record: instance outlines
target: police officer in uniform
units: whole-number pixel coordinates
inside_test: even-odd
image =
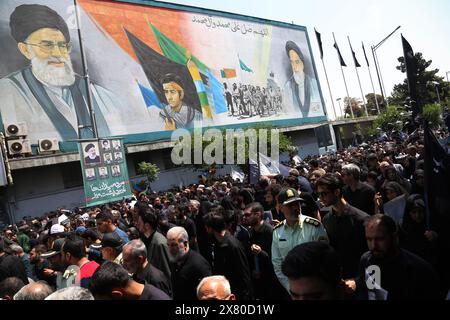
[[[324,241],[328,242],[327,234],[321,222],[313,218],[301,214],[301,206],[300,202],[304,200],[298,196],[298,192],[292,188],[284,188],[278,195],[278,200],[281,205],[281,209],[286,219],[279,223],[273,230],[272,253],[272,261],[275,272],[281,284],[289,291],[288,281],[287,277],[283,274],[281,268],[283,260],[291,249],[300,244],[313,241]]]

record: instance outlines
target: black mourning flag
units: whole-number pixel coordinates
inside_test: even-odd
[[[368,67],[369,67],[369,63],[366,53],[365,48],[363,43],[362,42],[362,47],[364,54],[365,59]]]
[[[346,65],[341,54],[338,46],[336,42],[334,43],[334,47],[337,51],[339,58],[341,66],[347,67],[346,66]]]
[[[322,45],[321,34],[315,30],[316,37],[318,44],[320,52],[320,58],[323,59],[323,49]]]
[[[406,39],[402,36],[402,42],[405,62],[405,66],[406,70],[410,99],[417,102],[417,91],[416,87],[417,79],[417,70],[416,59],[413,50],[411,46]]]
[[[356,55],[351,45],[350,40],[349,41],[349,42],[353,58],[355,66],[357,67],[361,67],[361,66],[357,60]]]
[[[196,88],[188,69],[187,66],[177,63],[160,54],[148,46],[129,31],[125,29],[126,34],[141,65],[153,89],[161,102],[166,102],[166,98],[162,86],[160,82],[166,74],[171,73],[180,77],[183,83],[184,95],[183,102],[201,112],[201,107]]]
[[[425,160],[425,184],[429,215],[427,221],[431,223],[432,226],[436,226],[443,219],[439,219],[449,215],[450,209],[450,157],[445,150],[440,144],[427,124],[425,124],[424,132]]]

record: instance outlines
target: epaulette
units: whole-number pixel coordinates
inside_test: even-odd
[[[306,217],[308,218],[305,218],[304,222],[312,225],[316,227],[319,227],[321,223],[316,219],[310,217]]]
[[[274,230],[282,226],[283,225],[285,220],[284,220],[280,222],[274,227],[274,229],[272,230]]]

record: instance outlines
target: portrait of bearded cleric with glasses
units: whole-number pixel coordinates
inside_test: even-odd
[[[26,122],[28,130],[28,137],[34,143],[39,139],[50,137],[57,137],[60,141],[82,138],[93,138],[92,122],[87,101],[88,94],[86,80],[75,72],[72,63],[71,53],[73,44],[78,44],[78,38],[72,39],[66,22],[55,10],[43,5],[31,4],[16,6],[9,18],[10,36],[15,40],[18,51],[26,60],[28,64],[0,80],[0,96],[2,100],[0,104],[1,118],[4,124],[18,122]],[[98,135],[107,136],[111,134],[107,117],[115,114],[120,108],[120,103],[110,91],[91,81],[89,87],[92,98],[92,107],[95,113]]]

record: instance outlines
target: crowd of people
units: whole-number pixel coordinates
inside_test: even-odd
[[[159,300],[257,300],[328,299],[358,300],[445,299],[449,293],[450,273],[450,218],[449,213],[426,212],[424,183],[424,145],[421,136],[407,135],[402,140],[394,139],[339,151],[335,154],[292,161],[289,176],[275,175],[262,177],[253,185],[226,177],[210,177],[207,181],[164,192],[144,192],[131,199],[96,207],[51,212],[39,217],[27,217],[2,231],[0,243],[0,298],[19,300],[65,300],[122,299]]]

